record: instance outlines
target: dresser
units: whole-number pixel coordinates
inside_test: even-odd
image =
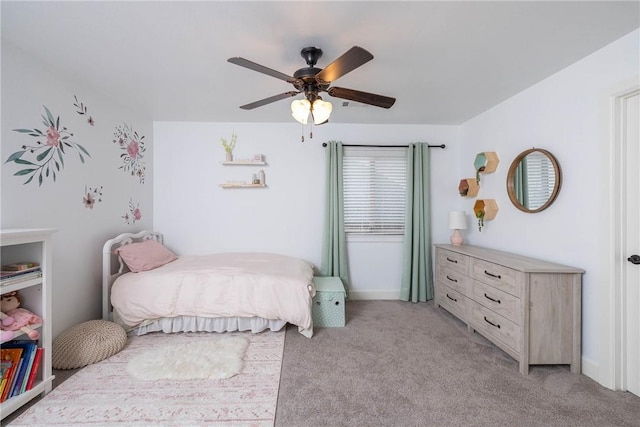
[[[435,305],[445,309],[465,323],[471,333],[478,332],[519,362],[519,369],[522,374],[527,375],[530,365],[559,364],[570,364],[572,373],[581,373],[581,287],[584,270],[514,254],[471,245],[460,246],[437,244],[435,248],[436,269],[435,292]]]

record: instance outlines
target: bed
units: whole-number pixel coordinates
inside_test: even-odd
[[[140,335],[152,332],[182,332],[205,331],[210,332],[251,331],[255,333],[268,329],[277,331],[289,323],[297,326],[301,334],[310,338],[313,334],[311,307],[313,293],[313,266],[300,258],[268,253],[229,253],[177,256],[164,246],[163,234],[152,231],[142,231],[138,233],[123,233],[105,243],[103,247],[103,319],[113,321],[123,326],[129,334]]]

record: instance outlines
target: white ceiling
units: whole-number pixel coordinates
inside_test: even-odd
[[[472,1],[378,2],[361,1],[235,2],[203,1],[126,2],[112,1],[55,2],[1,1],[2,43],[13,43],[68,76],[159,121],[290,122],[290,100],[283,100],[247,112],[238,106],[294,89],[287,82],[228,63],[228,57],[239,56],[289,75],[306,65],[299,52],[305,46],[319,46],[325,53],[316,66],[323,68],[355,44],[368,50],[376,58],[336,81],[334,85],[398,98],[391,110],[374,107],[342,107],[342,100],[325,95],[334,105],[331,123],[460,124],[639,27],[640,18],[639,1],[499,2]]]

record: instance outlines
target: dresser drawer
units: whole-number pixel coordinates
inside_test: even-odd
[[[521,324],[521,301],[520,299],[489,285],[484,284],[475,280],[473,282],[473,295],[472,299],[489,309],[519,325]]]
[[[458,272],[465,275],[468,275],[469,257],[465,255],[453,252],[447,250],[441,249],[437,251],[437,256],[436,261],[439,267],[445,267]]]
[[[471,274],[472,278],[515,296],[519,298],[522,296],[522,285],[518,280],[518,271],[496,264],[473,258],[471,261]]]
[[[516,324],[492,311],[476,302],[470,301],[471,308],[470,313],[470,322],[476,330],[487,336],[490,340],[494,339],[507,346],[515,354],[519,354],[521,336],[520,329]]]
[[[435,289],[435,297],[436,303],[450,312],[463,321],[467,323],[469,300],[463,295],[449,287],[444,285],[438,284]]]
[[[466,296],[471,296],[471,281],[469,277],[463,274],[456,270],[445,267],[439,267],[437,277],[438,282],[451,288],[461,293]]]

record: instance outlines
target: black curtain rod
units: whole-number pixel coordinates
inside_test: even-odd
[[[382,145],[350,144],[344,144],[341,146],[346,147],[369,147],[376,148],[380,147],[385,148],[397,148],[408,147],[408,145]],[[429,148],[439,148],[443,149],[447,146],[445,144],[441,144],[439,145],[428,145]],[[322,144],[323,148],[327,146],[327,143],[326,142]]]

